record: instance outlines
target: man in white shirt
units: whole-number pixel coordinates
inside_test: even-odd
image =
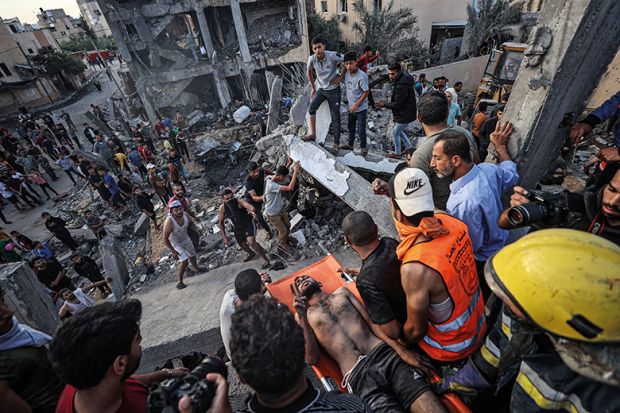
[[[285,166],[279,166],[274,176],[266,178],[265,192],[263,196],[264,204],[264,213],[272,226],[276,228],[278,235],[279,247],[284,251],[290,254],[292,253],[289,243],[290,223],[282,192],[289,192],[294,190],[299,169],[299,162],[297,161],[293,166],[293,173],[290,183],[287,185],[280,184],[288,177],[289,169]]]
[[[454,84],[454,87],[449,87],[451,88],[446,89],[446,93],[450,93],[452,96],[452,103],[459,104],[459,93],[460,93],[462,89],[463,83],[459,81]]]
[[[227,291],[223,298],[220,310],[220,327],[222,339],[228,358],[231,359],[230,346],[230,330],[232,322],[232,316],[240,306],[252,296],[256,294],[264,294],[266,290],[265,284],[271,283],[271,277],[266,273],[259,273],[254,269],[247,269],[238,273],[234,281],[235,288]]]

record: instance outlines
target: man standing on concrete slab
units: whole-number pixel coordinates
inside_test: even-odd
[[[267,233],[267,238],[269,241],[272,237],[272,233],[270,228],[263,216],[262,212],[265,181],[265,175],[271,175],[271,171],[266,171],[255,162],[250,162],[248,165],[248,175],[245,182],[246,198],[251,205],[255,207],[256,211],[256,221]]]
[[[501,196],[518,182],[519,176],[516,163],[512,161],[507,146],[513,125],[507,122],[502,125],[498,122],[496,130],[491,136],[491,141],[495,144],[500,160],[500,164],[483,163],[476,165],[472,161],[469,143],[466,137],[459,132],[447,131],[440,134],[435,141],[431,166],[439,178],[450,177],[453,181],[450,185],[451,192],[448,199],[446,211],[452,216],[461,220],[467,224],[474,252],[477,270],[483,295],[486,301],[491,292],[484,280],[484,265],[488,259],[505,245],[509,232],[498,227],[498,220],[503,210]]]
[[[288,177],[289,169],[285,166],[280,166],[273,177],[267,177],[266,182],[264,199],[265,205],[265,214],[268,220],[276,229],[278,233],[278,238],[279,248],[289,254],[293,254],[289,242],[290,225],[288,213],[284,201],[283,192],[289,192],[294,190],[296,185],[297,176],[299,172],[299,161],[296,161],[293,166],[293,174],[288,185],[280,184]]]
[[[43,212],[40,216],[44,219],[46,228],[58,239],[66,246],[72,250],[78,249],[78,244],[73,238],[69,231],[66,227],[66,222],[62,219],[58,217],[53,217],[47,212]]]
[[[157,221],[157,216],[155,212],[154,206],[151,200],[152,196],[144,193],[141,187],[136,185],[133,188],[134,199],[136,204],[141,211],[145,214],[152,220],[156,230],[159,230],[159,225]]]
[[[265,285],[272,282],[271,278],[266,272],[260,273],[254,269],[246,269],[237,274],[234,284],[235,288],[228,290],[225,294],[221,304],[220,313],[220,328],[222,339],[228,358],[231,359],[230,346],[230,330],[232,321],[232,317],[238,308],[252,296],[258,294],[263,294],[267,291]]]
[[[348,104],[348,144],[340,149],[349,150],[353,150],[356,132],[359,136],[362,156],[366,156],[368,152],[366,138],[366,134],[368,102],[367,98],[369,94],[368,77],[364,71],[358,69],[356,62],[356,56],[355,52],[349,52],[345,54],[344,59],[346,70],[344,79]]]
[[[400,63],[391,63],[388,67],[388,76],[392,85],[391,101],[387,102],[380,100],[377,104],[377,108],[388,108],[393,112],[394,124],[393,131],[394,153],[386,155],[391,158],[399,158],[402,156],[401,147],[401,142],[405,144],[407,151],[415,147],[404,132],[411,122],[415,121],[417,112],[413,78],[407,73],[403,72]]]
[[[310,83],[311,93],[311,100],[309,108],[310,120],[309,133],[302,138],[305,141],[312,141],[316,139],[316,113],[322,103],[327,100],[329,105],[333,130],[333,135],[334,141],[333,150],[338,152],[340,141],[340,104],[341,94],[340,83],[343,77],[338,74],[339,65],[343,62],[343,58],[341,54],[333,51],[326,51],[324,41],[318,36],[312,39],[312,49],[314,54],[309,57],[307,64],[307,77]],[[316,74],[316,84],[313,73],[313,69]]]
[[[190,217],[183,209],[181,202],[175,200],[170,205],[170,212],[163,225],[163,238],[174,259],[180,261],[177,270],[177,289],[182,289],[187,286],[183,283],[183,276],[188,265],[188,260],[193,272],[200,273],[196,260],[196,254],[194,246],[191,239],[188,234],[188,228],[195,225]]]
[[[66,270],[57,260],[47,261],[43,258],[38,257],[31,259],[30,264],[37,277],[38,280],[48,288],[57,294],[62,288],[68,288],[75,291],[75,286],[70,278],[66,276]]]
[[[48,357],[46,346],[51,340],[51,336],[20,323],[14,315],[15,311],[9,307],[5,301],[4,292],[0,286],[0,407],[3,412],[30,412],[53,413],[63,386],[53,369]]]
[[[256,227],[254,221],[256,215],[256,211],[254,207],[244,200],[235,198],[234,193],[229,189],[225,189],[222,195],[225,202],[219,207],[218,215],[219,227],[225,246],[230,246],[230,241],[226,235],[225,227],[224,223],[225,219],[230,219],[234,228],[234,236],[241,248],[248,254],[244,261],[247,262],[251,260],[257,255],[263,260],[262,270],[268,268],[270,264],[265,252],[261,245],[256,240]]]

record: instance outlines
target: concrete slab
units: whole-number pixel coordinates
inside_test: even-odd
[[[331,114],[329,108],[328,102],[324,101],[320,106],[316,114],[316,143],[321,145],[325,143],[327,135],[328,134],[331,122]],[[309,114],[306,114],[306,125],[309,129],[310,116]]]
[[[54,333],[60,321],[58,315],[57,311],[52,303],[50,295],[27,264],[23,263],[12,263],[2,266],[0,273],[0,284],[5,294],[5,299],[9,306],[14,309],[16,318],[22,323],[51,335]]]
[[[141,322],[142,346],[142,358],[139,372],[152,371],[155,367],[163,365],[167,359],[197,351],[207,354],[214,354],[222,345],[219,327],[219,311],[222,298],[226,291],[234,287],[234,278],[239,271],[249,268],[257,268],[258,261],[246,263],[235,263],[186,279],[187,289],[175,290],[174,283],[157,287],[145,292],[140,291],[132,297],[140,300],[144,308]],[[318,257],[289,265],[285,270],[268,273],[275,280],[317,261]],[[338,260],[345,266],[357,266],[361,264],[354,252],[347,250],[342,253],[335,254]]]

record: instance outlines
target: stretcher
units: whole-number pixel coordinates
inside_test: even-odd
[[[323,291],[328,294],[343,286],[353,293],[361,303],[361,298],[353,280],[345,274],[349,281],[345,282],[338,269],[342,267],[335,257],[331,254],[318,261],[285,277],[267,285],[267,289],[273,298],[282,304],[287,306],[291,312],[296,313],[293,305],[294,299],[290,287],[296,277],[302,275],[309,275],[321,283]],[[335,382],[338,390],[342,392],[348,391],[341,386],[342,376],[338,365],[326,352],[321,351],[318,364],[311,366],[315,374],[327,391],[336,390],[329,379]],[[451,393],[444,393],[440,398],[446,409],[451,413],[471,413],[471,411],[458,395]],[[432,383],[440,380],[439,374],[432,372],[428,380]]]

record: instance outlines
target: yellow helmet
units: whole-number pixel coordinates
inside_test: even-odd
[[[598,236],[585,232],[567,229],[549,229],[535,232],[503,248],[488,261],[485,268],[485,276],[491,289],[500,296],[507,296],[529,320],[553,335],[571,340],[593,343],[620,342],[620,247]]]

